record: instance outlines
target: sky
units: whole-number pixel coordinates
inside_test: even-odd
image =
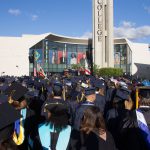
[[[56,34],[74,37],[91,37],[92,33],[92,0],[0,0],[0,36],[20,36],[23,34],[41,34],[50,32]],[[150,43],[150,0],[114,0],[114,37],[126,37],[132,41],[139,42]]]

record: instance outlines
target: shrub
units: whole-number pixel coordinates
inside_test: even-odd
[[[113,77],[118,76],[122,76],[123,74],[123,70],[120,68],[97,68],[97,69],[94,73],[94,68],[93,70],[94,74],[97,74],[99,76],[103,76],[101,77],[107,76],[108,77],[115,76]]]

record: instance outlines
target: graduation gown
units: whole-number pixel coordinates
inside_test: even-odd
[[[106,97],[104,96],[99,95],[101,94],[96,94],[95,106],[97,106],[103,114],[104,112],[106,101]]]
[[[84,132],[76,131],[78,130],[73,130],[71,134],[71,139],[70,137],[69,145],[67,150],[116,150],[115,144],[113,138],[109,132],[106,132],[107,137],[106,140],[106,141],[101,138],[93,132],[88,133],[90,134],[85,134]]]
[[[118,148],[121,150],[134,150],[132,149],[141,150],[148,150],[149,148],[147,146],[145,139],[143,137],[141,130],[138,125],[137,121],[136,110],[132,110],[134,111],[127,111],[125,114],[125,115],[119,123],[118,130]]]
[[[31,147],[34,145],[32,145],[36,134],[37,122],[35,117],[35,113],[30,109],[26,109],[26,115],[25,120],[23,120],[24,136],[25,137],[24,142],[20,145],[17,146],[19,150],[24,150],[29,148],[27,147]]]
[[[51,148],[53,150],[52,147],[54,146],[54,150],[56,147],[56,150],[66,150],[68,146],[69,141],[71,132],[71,127],[72,126],[68,125],[64,128],[60,129],[62,130],[56,129],[55,129],[53,125],[51,123],[47,124],[46,122],[41,124],[38,127],[38,135],[36,137],[35,142],[34,140],[35,144],[34,150],[49,150]],[[54,133],[58,132],[57,133],[59,132],[58,136],[56,137],[58,138],[52,138],[53,134]],[[56,144],[53,145],[53,143],[54,143]]]

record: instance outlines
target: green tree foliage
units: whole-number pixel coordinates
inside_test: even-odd
[[[94,75],[102,76],[103,77],[107,76],[108,77],[114,76],[114,77],[118,76],[122,76],[123,74],[123,70],[120,68],[100,68],[99,66],[95,65],[93,67],[93,71]]]

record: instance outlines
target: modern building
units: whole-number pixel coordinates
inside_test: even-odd
[[[0,65],[1,63],[0,72],[1,75],[13,75],[17,76],[26,75],[34,75],[34,69],[38,69],[38,66],[41,66],[45,72],[62,72],[64,68],[70,67],[74,64],[81,64],[86,67],[87,66],[91,66],[93,58],[92,55],[92,39],[75,38],[63,36],[58,35],[50,33],[39,35],[24,35],[21,37],[0,37]],[[114,59],[114,67],[118,68],[122,68],[125,72],[139,77],[143,77],[150,78],[150,54],[149,45],[140,43],[134,43],[125,38],[114,39],[114,47],[113,51]]]
[[[149,44],[139,43],[134,43],[125,38],[116,38],[114,41],[114,67],[121,68],[122,68],[124,72],[129,73],[132,75],[142,78],[146,78],[150,79],[150,48]]]

